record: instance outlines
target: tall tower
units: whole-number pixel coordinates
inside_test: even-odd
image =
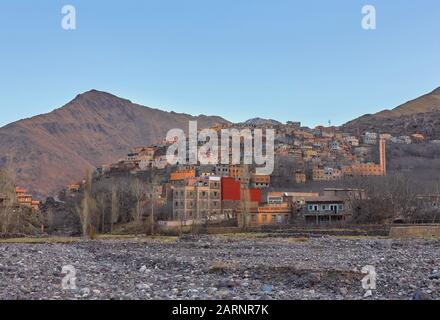
[[[386,176],[386,141],[384,138],[380,138],[379,147],[380,166],[381,167],[382,175]]]

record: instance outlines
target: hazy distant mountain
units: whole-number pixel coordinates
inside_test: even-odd
[[[217,123],[228,123],[222,117],[200,115],[196,117],[186,114],[180,114],[173,112],[167,112],[138,105],[110,94],[93,90],[78,96],[63,107],[46,114],[12,123],[0,129],[0,165],[4,164],[9,154],[14,157],[17,174],[17,183],[35,193],[46,196],[52,194],[67,184],[81,179],[87,169],[117,160],[129,151],[133,146],[146,145],[165,138],[167,131],[172,128],[188,129],[188,121],[197,120],[200,128],[212,126]]]
[[[357,134],[361,134],[367,131],[374,131],[386,133],[390,133],[396,135],[405,135],[415,133],[422,133],[432,139],[440,139],[440,88],[437,89],[428,94],[422,96],[418,98],[405,103],[392,110],[385,110],[375,114],[365,115],[349,122],[342,126],[343,130]]]
[[[245,124],[251,125],[255,125],[259,126],[264,125],[278,125],[283,124],[280,122],[272,119],[268,119],[258,118],[259,117],[251,119],[245,121]]]

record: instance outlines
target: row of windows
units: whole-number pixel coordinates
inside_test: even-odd
[[[175,207],[182,207],[184,206],[184,201],[175,201],[174,204]],[[212,207],[217,207],[219,206],[219,202],[217,201],[212,201],[211,204]],[[196,205],[196,203],[195,202],[191,202],[187,205],[190,207],[195,207]],[[205,203],[204,207],[208,207],[209,206]],[[203,206],[203,202],[201,205],[198,206],[202,207]]]
[[[284,216],[276,215],[271,215],[271,221],[276,221],[278,216],[278,219],[284,218],[284,220],[288,220],[290,215],[286,214]],[[268,220],[268,216],[267,214],[263,214],[262,216],[262,220],[263,222],[267,222]],[[255,222],[256,220],[257,222],[257,216],[256,214],[252,214],[251,216],[251,220]]]
[[[182,197],[184,196],[184,192],[182,190],[180,193],[177,191],[174,192],[174,197],[178,197],[179,195]],[[187,193],[187,197],[194,197],[196,196],[196,192],[195,191],[191,191]],[[199,193],[202,197],[206,197],[208,194],[208,192],[207,191],[203,191]],[[218,195],[218,191],[213,191],[212,194],[215,197],[219,196]]]
[[[333,205],[309,205],[308,208],[309,211],[339,211],[343,210],[343,205],[341,204],[337,205],[335,204]]]

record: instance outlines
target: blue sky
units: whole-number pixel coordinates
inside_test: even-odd
[[[93,88],[110,92],[144,105],[179,112],[220,115],[232,121],[240,121],[257,116],[277,119],[284,122],[288,120],[300,121],[309,126],[328,123],[341,124],[357,116],[396,106],[440,86],[440,0],[363,0],[311,0],[305,1],[283,0],[159,0],[155,1],[65,0],[3,0],[0,10],[0,126],[19,119],[50,111],[68,102],[78,94]],[[361,28],[361,7],[371,3],[377,8],[377,31],[366,31]],[[61,7],[67,4],[75,5],[77,12],[77,30],[67,32],[61,28]]]

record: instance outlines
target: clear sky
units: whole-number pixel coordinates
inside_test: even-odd
[[[284,122],[288,120],[302,121],[306,125],[341,124],[357,116],[396,106],[440,86],[440,1],[436,0],[302,0],[127,0],[121,1],[105,0],[2,0],[0,10],[0,126],[19,119],[47,112],[63,105],[80,93],[92,89],[107,91],[141,104],[170,111],[220,115],[232,121],[241,121],[258,116],[276,119]],[[77,12],[77,30],[67,31],[61,28],[61,8],[67,4],[75,5]],[[377,10],[377,29],[369,32],[361,28],[362,6],[373,3]]]

